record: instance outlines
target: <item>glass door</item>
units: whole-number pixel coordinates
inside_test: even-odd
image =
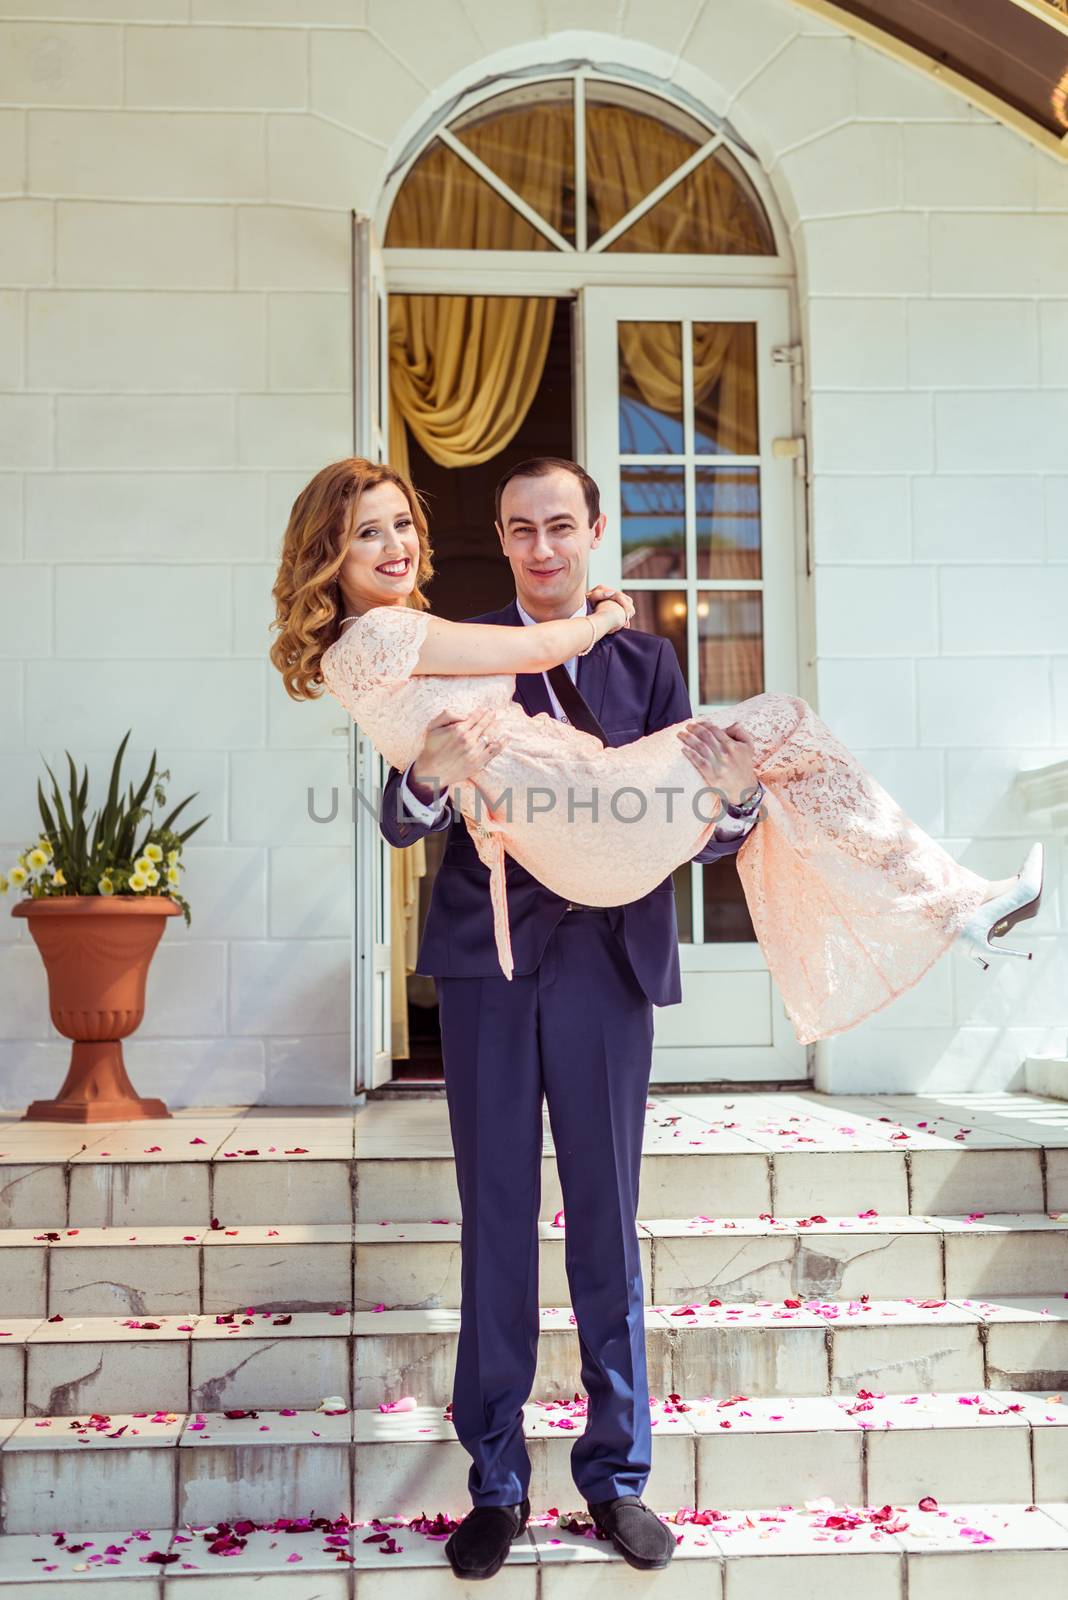
[[[798,693],[796,610],[804,540],[797,537],[804,512],[803,454],[792,435],[794,411],[788,292],[783,289],[595,288],[583,289],[581,306],[584,463],[600,485],[609,526],[591,565],[591,582],[613,582],[630,594],[637,606],[633,625],[671,640],[695,711],[725,709],[766,690]],[[675,872],[683,1004],[654,1010],[653,1080],[663,1082],[763,1080],[806,1076],[806,1051],[797,1042],[757,944],[735,861],[731,857],[707,867],[686,863]]]

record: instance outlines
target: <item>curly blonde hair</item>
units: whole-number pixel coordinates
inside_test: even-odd
[[[294,700],[317,699],[324,690],[312,691],[308,686],[324,684],[319,666],[323,653],[338,636],[345,603],[338,580],[352,533],[357,501],[364,490],[387,482],[395,484],[407,497],[420,544],[414,588],[405,603],[416,610],[430,609],[424,590],[434,572],[425,505],[407,477],[386,463],[377,463],[361,457],[348,457],[322,468],[295,498],[284,535],[278,572],[272,591],[276,604],[276,619],[269,626],[279,632],[267,653],[282,675],[286,691]]]

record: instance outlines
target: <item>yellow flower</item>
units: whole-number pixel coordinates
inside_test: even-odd
[[[151,868],[151,863],[148,857],[142,854],[135,860],[135,871],[143,874],[148,872]]]
[[[158,862],[162,860],[163,854],[161,847],[156,843],[150,843],[145,846],[144,854],[146,858],[153,862]]]
[[[154,886],[159,882],[160,876],[159,872],[154,867],[144,875],[149,886]]]
[[[172,848],[167,854],[167,861],[172,866],[178,861],[179,851],[177,848]]]
[[[39,847],[35,847],[28,853],[28,864],[32,870],[37,870],[43,868],[47,863],[48,858],[45,854]]]
[[[177,885],[180,881],[180,875],[178,869],[173,866],[167,867],[166,876],[167,882],[173,885]]]
[[[52,877],[52,882],[57,885],[65,886],[67,882],[61,868],[56,868]]]
[[[50,859],[54,852],[50,841],[46,835],[41,835],[38,842],[38,847],[45,852]]]
[[[128,887],[135,892],[139,892],[148,887],[146,879],[136,872],[130,876]]]
[[[2,874],[0,874],[0,893],[6,893],[10,885],[8,879]]]
[[[101,894],[106,896],[114,894],[114,886],[113,881],[107,875],[103,875],[98,882],[98,887]]]
[[[16,886],[20,886],[25,883],[29,875],[25,867],[20,864],[12,868],[10,876],[10,882]]]

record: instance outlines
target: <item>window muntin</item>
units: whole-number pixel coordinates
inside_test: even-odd
[[[394,202],[384,237],[387,247],[438,249],[581,249],[631,253],[775,256],[774,231],[753,185],[725,141],[680,107],[646,90],[577,73],[508,89],[462,112],[442,128],[407,173]],[[585,130],[578,150],[575,128]]]

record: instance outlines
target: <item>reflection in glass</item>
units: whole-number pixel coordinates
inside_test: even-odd
[[[692,885],[693,875],[690,863],[686,862],[675,869],[672,875],[675,891],[675,898],[679,943],[692,943],[693,937]]]
[[[610,252],[639,252],[765,256],[775,254],[774,237],[763,207],[740,165],[720,146],[605,248]],[[676,167],[691,153],[680,146]],[[656,186],[655,182],[646,184],[646,193]]]
[[[627,591],[635,605],[635,613],[630,626],[669,639],[675,651],[684,679],[688,683],[686,626],[688,607],[685,589]]]
[[[730,579],[759,579],[761,575],[760,471],[755,467],[698,467],[695,472],[695,508],[697,576],[701,578]]]
[[[762,596],[761,591],[700,590],[696,599],[698,646],[699,702],[708,705],[732,705],[764,691]]]
[[[702,889],[705,943],[734,942],[755,942],[756,937],[734,855],[728,855],[711,866],[702,866],[700,870]]]
[[[685,577],[685,486],[682,466],[628,466],[620,469],[622,579]]]
[[[550,241],[506,202],[452,150],[438,140],[432,142],[407,177],[393,205],[384,241],[388,248],[552,250]]]
[[[684,450],[681,322],[643,322],[619,323],[619,411],[620,453],[636,455],[679,454]]]
[[[451,124],[451,132],[572,244],[575,238],[573,82],[569,78],[509,91],[477,106]]]
[[[756,327],[751,323],[694,323],[693,329],[694,395],[694,449],[699,454],[757,455],[759,451],[757,411]]]

